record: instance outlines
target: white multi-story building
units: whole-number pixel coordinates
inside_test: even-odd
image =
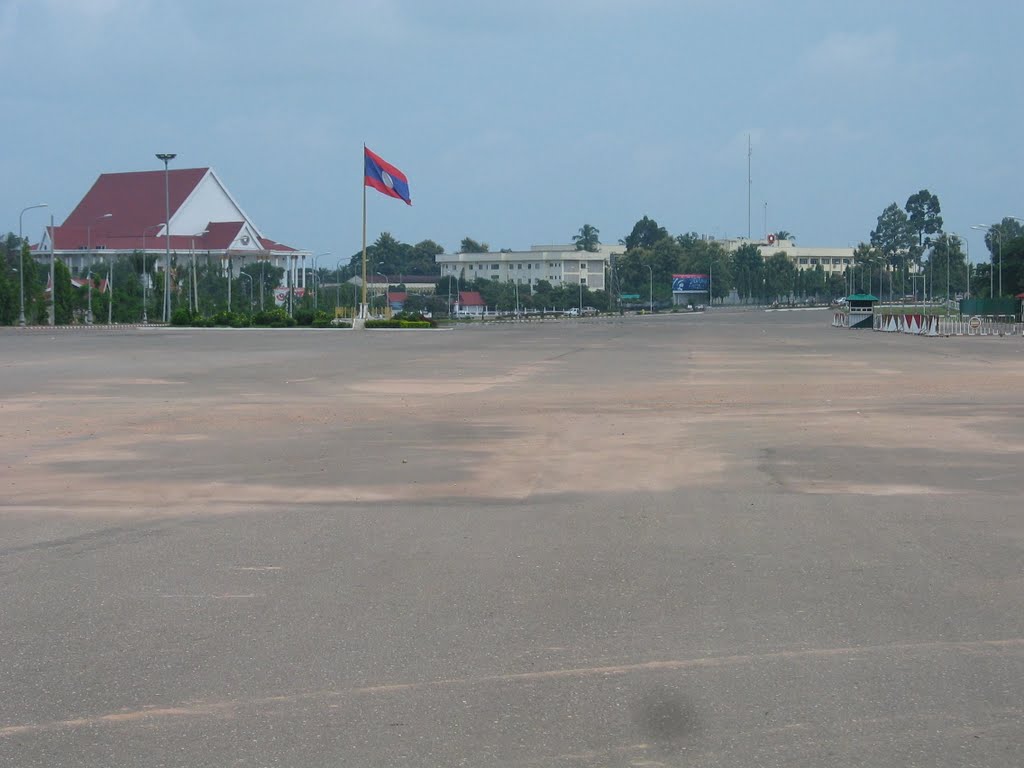
[[[530,285],[534,285],[540,280],[548,281],[554,287],[566,285],[584,285],[590,290],[605,290],[605,272],[612,255],[622,253],[624,249],[620,246],[600,245],[597,252],[579,251],[572,245],[538,245],[527,251],[441,254],[435,257],[442,278],[448,276],[472,280],[479,278]]]
[[[853,247],[809,247],[797,246],[795,242],[790,240],[774,240],[770,242],[763,240],[749,240],[740,238],[717,240],[730,254],[744,245],[755,244],[764,260],[779,252],[784,253],[799,270],[813,269],[820,264],[827,275],[834,272],[841,273],[854,264]]]

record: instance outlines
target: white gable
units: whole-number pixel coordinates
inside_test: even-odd
[[[170,222],[170,231],[172,235],[192,235],[203,231],[209,222],[243,221],[250,231],[250,238],[253,233],[258,234],[258,230],[241,209],[211,169],[203,177],[180,207],[174,212]]]
[[[253,226],[245,222],[241,228],[229,247],[230,250],[243,251],[263,251],[260,243],[258,234]]]

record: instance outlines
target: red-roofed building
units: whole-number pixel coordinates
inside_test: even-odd
[[[81,274],[93,261],[144,251],[158,270],[163,270],[168,244],[173,262],[177,256],[194,252],[221,259],[226,270],[229,263],[235,275],[251,261],[267,261],[286,270],[286,281],[291,279],[295,285],[303,285],[308,252],[276,242],[264,236],[238,204],[211,168],[174,169],[167,173],[167,194],[171,218],[166,223],[164,170],[102,174],[62,225],[46,229],[42,242],[35,249],[40,259],[48,256],[52,245],[55,255],[65,261],[74,274]]]
[[[485,313],[486,305],[480,293],[476,291],[459,291],[457,301],[454,307],[454,314],[465,316],[481,316]]]

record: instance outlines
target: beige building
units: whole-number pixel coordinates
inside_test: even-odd
[[[820,264],[826,273],[841,273],[854,264],[853,247],[809,247],[797,246],[794,241],[784,240],[769,242],[762,240],[739,239],[717,240],[728,252],[733,252],[745,244],[751,243],[757,246],[764,260],[778,252],[784,253],[800,270],[813,269]]]
[[[584,285],[591,290],[604,290],[606,268],[613,254],[624,252],[623,246],[600,245],[597,252],[577,251],[573,245],[541,245],[532,247],[527,251],[442,254],[435,257],[441,276],[463,277],[470,280],[480,278],[531,285],[544,279],[556,287],[566,285]]]

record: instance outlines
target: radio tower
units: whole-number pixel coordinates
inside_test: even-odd
[[[751,165],[752,150],[750,134],[748,132],[748,241],[751,237],[751,190],[752,186]]]

